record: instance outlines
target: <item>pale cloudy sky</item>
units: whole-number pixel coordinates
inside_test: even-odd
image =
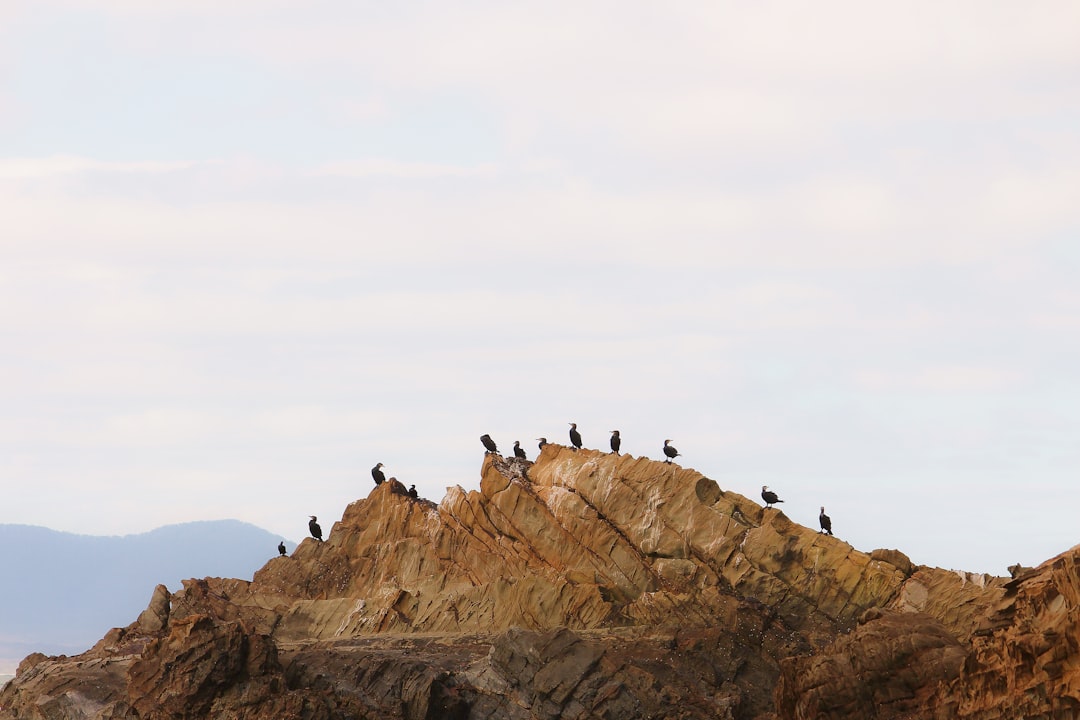
[[[370,488],[374,462],[437,501],[449,485],[477,488],[484,431],[507,450],[519,438],[533,457],[538,435],[566,443],[567,422],[577,421],[590,447],[606,447],[609,429],[621,429],[626,452],[656,457],[666,436],[683,452],[683,463],[754,499],[763,483],[776,488],[790,517],[812,527],[824,503],[839,535],[863,550],[898,546],[917,562],[1001,574],[1011,562],[1036,563],[1079,542],[1080,460],[1080,6],[1072,2],[393,3],[169,0],[14,0],[0,8],[0,520],[95,534],[126,534],[180,521],[236,517],[299,541],[310,513],[329,525]]]

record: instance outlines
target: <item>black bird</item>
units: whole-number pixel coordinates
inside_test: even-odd
[[[526,459],[526,454],[524,449],[520,447],[520,441],[515,441],[513,446],[514,450],[514,454],[516,458]]]
[[[386,479],[385,475],[382,471],[383,463],[379,463],[371,469],[371,473],[376,486],[381,485]]]
[[[485,434],[480,437],[480,439],[486,450],[485,454],[492,453],[498,454],[498,452],[496,444],[488,434]]]
[[[279,543],[278,548],[277,548],[280,556],[285,556],[287,552],[287,549],[283,541]]]
[[[664,442],[663,452],[667,459],[665,462],[669,463],[676,457],[681,455],[674,446],[668,444],[672,441],[669,439],[665,439]]]
[[[409,497],[416,499],[418,498],[418,494],[415,488],[415,484],[411,484],[409,488],[408,493]]]
[[[827,532],[830,536],[833,535],[832,529],[831,518],[827,515],[826,515],[824,506],[821,506],[819,517],[819,523],[822,531]]]
[[[309,525],[309,530],[312,536],[317,540],[321,542],[323,540],[321,527],[317,522],[316,516],[310,516]]]
[[[619,455],[619,451],[621,444],[620,431],[618,430],[611,431],[610,445],[611,449],[614,454]]]
[[[539,441],[538,448],[542,451],[543,449],[548,443],[547,439],[543,437],[539,438],[536,439]]]
[[[785,501],[779,499],[775,492],[768,490],[768,486],[763,485],[762,488],[761,497],[765,502],[767,507],[777,503],[781,503]]]
[[[578,432],[576,423],[569,423],[570,427],[569,434],[570,440],[575,450],[582,448],[582,438],[580,433]]]

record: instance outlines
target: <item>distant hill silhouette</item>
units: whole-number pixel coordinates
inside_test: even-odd
[[[89,648],[111,628],[125,626],[134,621],[149,601],[156,584],[164,584],[177,591],[183,579],[213,576],[248,578],[277,553],[277,544],[282,538],[250,524],[231,519],[171,525],[141,534],[122,536],[89,536],[61,532],[35,526],[0,524],[0,567],[0,674],[12,671],[19,660],[34,651],[49,654],[77,654]],[[291,553],[296,544],[285,542]]]

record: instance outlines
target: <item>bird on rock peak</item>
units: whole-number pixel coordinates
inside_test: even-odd
[[[572,422],[570,424],[569,437],[572,445],[575,450],[582,448],[582,438],[580,433],[577,429],[577,424]]]
[[[779,499],[776,493],[768,489],[768,486],[763,485],[761,495],[766,504],[766,508],[774,504],[784,502],[783,500]]]
[[[664,461],[669,464],[676,457],[680,456],[680,454],[675,447],[670,445],[671,441],[670,439],[664,439],[663,453],[668,458]]]
[[[821,532],[826,532],[829,536],[833,535],[831,519],[825,512],[825,507],[821,505],[819,517],[819,523],[821,528]]]

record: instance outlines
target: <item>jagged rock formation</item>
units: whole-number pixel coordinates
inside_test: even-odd
[[[859,627],[814,655],[793,657],[781,661],[782,671],[776,694],[780,716],[794,718],[894,718],[917,717],[939,685],[957,677],[966,653],[958,640],[936,619],[919,612],[905,613],[873,609],[868,611]]]
[[[1075,550],[1012,581],[915,566],[898,550],[859,551],[837,538],[820,534],[678,465],[547,445],[535,463],[486,455],[478,493],[452,487],[440,505],[410,498],[392,478],[349,506],[322,543],[307,539],[288,557],[274,557],[250,581],[216,578],[190,580],[174,595],[158,587],[146,611],[127,628],[113,630],[91,650],[77,657],[29,656],[0,696],[0,716],[25,718],[180,719],[345,718],[786,718],[1017,717],[1071,717],[1080,699],[1075,604],[1080,596]]]

